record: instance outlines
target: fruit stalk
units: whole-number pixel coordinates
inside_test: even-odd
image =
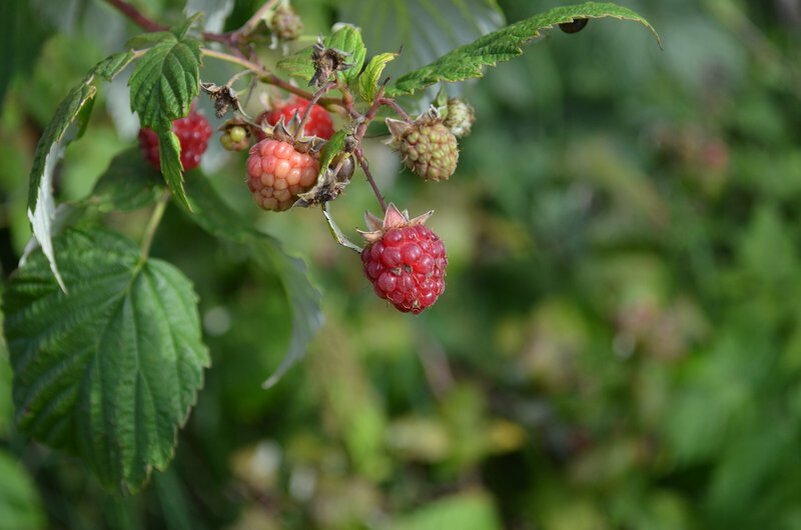
[[[313,94],[313,96],[309,99],[309,103],[306,108],[301,119],[296,132],[295,133],[296,136],[302,136],[305,126],[308,121],[314,107],[322,97],[326,93],[337,84],[335,82],[329,81]]]
[[[365,174],[366,178],[372,189],[384,213],[387,209],[387,204],[384,197],[376,183],[369,169],[369,165],[360,148],[359,148],[353,153]]]
[[[157,202],[152,212],[144,231],[140,248],[141,248],[141,261],[143,262],[147,260],[155,233],[163,216],[168,201],[170,196],[169,192],[165,191]]]

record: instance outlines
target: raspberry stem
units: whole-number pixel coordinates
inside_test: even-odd
[[[144,231],[140,248],[141,248],[141,261],[143,262],[148,258],[153,239],[156,231],[159,225],[166,208],[166,205],[169,199],[169,192],[165,191],[158,200],[151,214]]]
[[[294,134],[295,139],[303,135],[304,129],[314,107],[324,94],[336,85],[336,83],[329,81],[316,91],[310,100],[308,105],[306,108],[298,126]]]
[[[148,32],[163,31],[167,29],[167,27],[150,19],[143,14],[134,6],[122,0],[106,0],[108,4],[114,7],[126,16],[137,25]]]
[[[386,212],[387,208],[386,202],[369,169],[369,165],[360,147],[353,153],[365,174],[366,178],[372,189],[381,207],[383,212]]]
[[[154,21],[145,15],[130,3],[123,0],[106,0],[106,2],[115,8],[137,25],[148,32],[165,31],[169,30],[168,26]],[[238,31],[225,34],[220,34],[209,32],[202,32],[202,36],[206,40],[223,43],[235,49],[239,36]]]
[[[388,106],[394,110],[404,121],[409,122],[413,121],[411,117],[399,106],[395,100],[388,98],[381,97],[377,99],[378,104]]]
[[[201,53],[205,56],[239,65],[250,70],[257,75],[262,82],[275,86],[287,92],[291,93],[308,100],[315,96],[311,93],[293,85],[270,72],[260,65],[247,59],[222,52],[205,48],[201,48]],[[325,108],[334,110],[340,113],[345,113],[344,107],[340,98],[319,98],[317,103]]]
[[[363,249],[348,239],[337,225],[334,220],[329,210],[329,202],[325,202],[321,207],[322,211],[330,230],[330,232],[339,245],[359,253],[361,253]]]

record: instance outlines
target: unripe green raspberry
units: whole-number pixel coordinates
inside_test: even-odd
[[[427,180],[447,180],[454,172],[456,168],[459,154],[456,138],[450,130],[437,119],[425,117],[411,123],[391,119],[387,119],[387,124],[393,136],[392,141],[390,145],[400,152],[404,163],[411,171]]]
[[[447,114],[443,124],[458,138],[466,136],[470,133],[471,127],[475,120],[475,116],[473,107],[463,100],[458,98],[450,98],[447,103]]]
[[[270,25],[273,32],[277,37],[283,40],[294,40],[302,33],[303,27],[302,21],[291,6],[284,5],[277,8],[275,11]]]
[[[229,130],[229,134],[233,142],[240,142],[246,138],[247,132],[245,128],[241,126],[234,126]]]
[[[249,148],[248,132],[242,125],[236,125],[227,128],[221,136],[220,141],[224,149],[231,151],[242,151]]]

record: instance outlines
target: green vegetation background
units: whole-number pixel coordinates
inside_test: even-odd
[[[269,392],[259,389],[287,349],[289,318],[279,283],[169,210],[152,252],[185,270],[196,286],[213,364],[168,473],[157,475],[145,493],[128,499],[106,495],[78,462],[26,440],[13,426],[7,354],[0,354],[0,528],[260,529],[527,530],[801,528],[801,213],[801,5],[798,1],[640,0],[624,3],[644,14],[664,38],[663,52],[638,25],[596,20],[575,36],[552,31],[521,58],[488,71],[485,79],[461,87],[478,112],[473,134],[463,141],[459,170],[448,183],[424,184],[398,167],[396,157],[374,140],[369,155],[385,194],[414,213],[436,208],[431,224],[447,242],[450,259],[447,292],[434,308],[417,318],[399,314],[373,297],[356,255],[335,245],[316,210],[267,215],[256,212],[242,184],[243,158],[224,155],[214,142],[206,172],[229,200],[307,261],[324,298],[326,322],[305,359]],[[70,85],[136,29],[100,1],[32,2],[4,1],[0,122],[0,258],[6,278],[30,237],[24,209],[35,141]],[[102,91],[85,138],[70,147],[56,180],[61,200],[81,198],[117,151],[134,144],[135,125],[125,120],[124,81]],[[358,227],[363,210],[376,205],[359,177],[333,208],[342,228]],[[327,31],[339,8],[353,12],[355,2],[296,1],[311,33]],[[164,22],[179,21],[182,1],[144,0],[135,3]],[[558,3],[500,1],[510,23]],[[114,227],[137,238],[148,212],[107,218]],[[237,1],[229,26],[249,15],[250,1]],[[366,31],[368,51],[378,54],[381,45]],[[428,46],[417,39],[403,53]]]

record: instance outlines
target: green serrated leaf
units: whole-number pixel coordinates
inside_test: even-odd
[[[161,43],[175,39],[175,33],[168,31],[157,31],[159,32],[142,33],[144,34],[137,35],[129,39],[126,43],[125,47],[129,49],[145,49]]]
[[[34,160],[29,179],[29,187],[28,206],[31,211],[35,210],[39,191],[40,183],[48,156],[54,144],[61,142],[68,128],[78,115],[81,110],[96,94],[96,88],[90,84],[83,82],[71,90],[58,107],[55,114],[40,138],[34,156]]]
[[[337,155],[342,152],[345,146],[345,139],[347,135],[346,131],[340,130],[335,132],[323,147],[320,156],[320,175],[326,170]]]
[[[30,173],[28,205],[30,210],[35,210],[37,196],[40,180],[44,171],[45,162],[53,144],[61,142],[69,126],[88,102],[92,100],[97,90],[92,83],[96,74],[110,81],[133,59],[133,53],[129,51],[112,55],[97,64],[80,84],[72,89],[58,107],[55,114],[40,138],[34,156],[34,162]]]
[[[341,20],[346,20],[363,28],[363,38],[368,49],[379,51],[403,51],[387,70],[393,78],[428,64],[440,56],[459,46],[470,42],[504,25],[502,13],[495,0],[394,0],[378,2],[374,0],[337,0],[337,12]]]
[[[378,85],[382,74],[387,64],[399,55],[396,53],[383,53],[373,57],[369,62],[364,70],[358,79],[358,88],[359,94],[366,102],[372,102],[375,98],[378,92]]]
[[[138,246],[120,235],[102,230],[83,231],[70,230],[54,240],[60,259],[62,274],[70,294],[61,291],[49,272],[46,258],[38,252],[11,277],[3,296],[4,328],[14,372],[13,391],[17,422],[22,430],[53,447],[64,448],[79,455],[107,487],[133,493],[144,485],[152,468],[163,470],[173,457],[177,431],[185,421],[203,381],[203,368],[210,365],[209,354],[202,343],[196,295],[184,275],[167,262],[142,258]]]
[[[30,175],[28,206],[28,217],[31,223],[33,234],[49,261],[52,274],[57,280],[62,289],[65,289],[58,267],[51,239],[54,218],[56,209],[52,186],[52,176],[56,165],[63,154],[66,142],[65,133],[84,107],[96,95],[96,88],[90,84],[83,83],[71,91],[58,108],[54,117],[39,140],[34,156],[34,160]]]
[[[135,55],[133,51],[127,49],[127,51],[114,54],[108,57],[99,63],[93,68],[92,73],[103,78],[107,81],[112,81],[114,77],[126,67],[133,59]]]
[[[332,48],[345,52],[347,55],[347,62],[353,66],[343,72],[345,80],[349,83],[356,79],[361,71],[366,55],[366,49],[362,37],[360,28],[350,25],[343,25],[326,40],[326,46]]]
[[[301,259],[287,255],[278,240],[254,229],[218,195],[206,179],[198,177],[186,182],[194,213],[188,217],[206,231],[219,239],[242,245],[248,250],[253,258],[260,266],[277,271],[283,284],[292,314],[292,331],[287,354],[275,372],[264,383],[264,389],[274,385],[291,366],[304,356],[309,342],[323,323],[323,318],[320,306],[320,293],[309,281],[305,263]]]
[[[350,25],[345,25],[324,40],[324,46],[331,48],[335,48],[348,54],[347,61],[353,65],[342,73],[348,83],[356,79],[363,65],[366,54],[366,49],[363,42],[360,29]],[[289,75],[309,81],[316,71],[311,59],[312,47],[307,47],[279,61],[276,66]]]
[[[68,142],[66,134],[71,124],[81,115],[80,121],[86,122],[91,109],[84,110],[93,99],[97,90],[93,84],[96,74],[110,80],[124,68],[133,58],[132,52],[123,52],[108,57],[93,67],[81,83],[72,89],[58,107],[54,116],[41,136],[37,145],[29,178],[28,213],[34,235],[50,263],[53,274],[62,285],[51,241],[51,230],[56,209],[52,191],[52,173]]]
[[[89,123],[94,106],[95,98],[91,97],[82,107],[76,117],[77,127],[77,131],[74,139],[81,139],[85,133]]]
[[[172,32],[179,40],[184,38],[191,27],[196,23],[204,18],[205,14],[202,12],[196,12],[180,25],[175,27],[171,29]]]
[[[170,129],[171,122],[188,114],[192,102],[199,92],[200,41],[190,37],[177,38],[173,36],[155,45],[146,52],[138,62],[128,84],[131,89],[131,109],[138,113],[142,126],[165,131]]]
[[[410,94],[438,82],[444,81],[453,82],[482,76],[484,66],[495,66],[498,62],[507,61],[523,53],[522,46],[541,35],[541,31],[575,19],[600,18],[609,17],[637,22],[643,25],[653,33],[661,46],[658,35],[652,26],[642,17],[630,9],[610,3],[588,2],[580,5],[557,7],[483,36],[472,43],[457,48],[426,66],[408,73],[398,78],[394,85],[388,87],[387,94],[391,96]]]
[[[186,207],[191,208],[188,201],[184,188],[183,169],[180,159],[180,154],[181,148],[179,139],[171,130],[164,132],[160,131],[158,132],[160,156],[160,168],[168,187],[173,195],[178,199],[180,203]]]
[[[163,180],[158,172],[144,160],[138,148],[134,147],[122,152],[113,158],[108,167],[98,180],[88,198],[81,202],[88,206],[95,206],[102,212],[117,211],[130,211],[145,207],[155,202],[163,191]]]
[[[311,79],[315,72],[313,64],[310,58],[311,54],[311,48],[307,47],[295,53],[284,58],[277,62],[276,67],[290,76],[300,78],[307,82]]]

